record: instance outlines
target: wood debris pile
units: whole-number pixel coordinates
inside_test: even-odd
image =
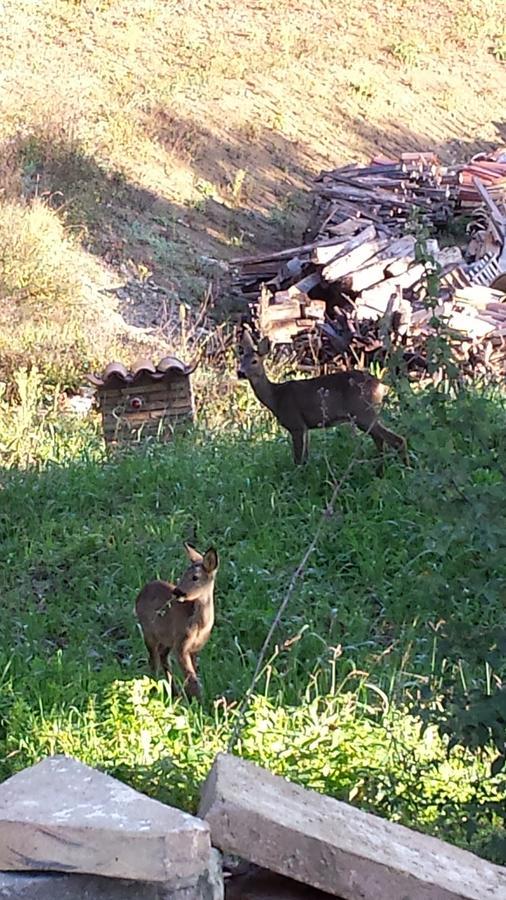
[[[249,305],[248,319],[275,344],[294,344],[301,366],[311,368],[331,361],[346,365],[366,364],[385,355],[386,348],[400,343],[411,366],[423,370],[427,364],[426,342],[444,325],[465,368],[470,366],[473,372],[506,371],[506,149],[486,158],[477,157],[465,166],[442,167],[434,154],[405,154],[397,161],[376,158],[369,166],[346,166],[320,175],[314,184],[315,204],[305,244],[265,256],[238,260],[236,281]],[[448,231],[464,214],[468,221],[463,246],[442,246],[441,234],[448,244]],[[420,239],[421,229],[433,237]]]

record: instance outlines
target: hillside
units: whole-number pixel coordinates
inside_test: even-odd
[[[88,0],[4,0],[1,6],[0,203],[6,204],[11,238],[28,226],[11,207],[38,196],[56,214],[82,260],[61,262],[84,282],[83,318],[91,296],[102,308],[101,353],[113,352],[114,337],[126,331],[127,343],[143,339],[127,327],[158,328],[157,339],[165,338],[174,303],[199,300],[211,280],[218,294],[227,287],[219,262],[253,248],[280,247],[304,228],[309,200],[306,188],[314,172],[345,159],[364,159],[373,152],[435,148],[447,161],[506,140],[505,107],[506,14],[501,0],[424,2],[349,2],[342,8],[324,1],[292,4],[284,11],[268,3],[186,2]],[[38,271],[59,260],[64,235],[45,218],[45,253],[18,282],[8,272],[17,266],[15,246],[2,267],[8,270],[2,293],[19,298],[30,281],[30,294],[38,294]],[[24,337],[22,352],[30,347],[30,337]],[[149,277],[166,292],[153,290]],[[40,214],[34,230],[40,234]]]

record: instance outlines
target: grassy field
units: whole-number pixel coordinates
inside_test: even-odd
[[[504,863],[504,771],[498,771],[505,729],[504,692],[506,562],[505,401],[500,392],[476,387],[455,396],[434,391],[417,394],[401,383],[388,408],[393,428],[409,438],[411,468],[389,459],[384,479],[376,478],[371,441],[346,429],[315,435],[310,465],[303,471],[293,470],[288,442],[231,371],[197,371],[198,426],[168,449],[156,446],[112,459],[105,456],[95,415],[82,419],[61,412],[60,393],[81,383],[86,371],[108,360],[176,349],[179,304],[195,309],[209,290],[219,304],[228,297],[223,261],[247,251],[281,247],[299,236],[307,221],[310,178],[323,167],[381,152],[433,148],[446,160],[465,157],[506,140],[506,18],[503,0],[422,0],[291,3],[288,10],[265,2],[132,0],[0,0],[0,530],[3,627],[0,651],[0,778],[52,752],[72,753],[157,797],[195,810],[199,786],[217,750],[226,747],[270,623],[323,515],[322,533],[281,623],[240,731],[237,751],[295,780],[477,850]],[[202,656],[204,707],[169,701],[164,683],[148,678],[145,651],[131,612],[136,593],[147,578],[177,576],[184,562],[181,542],[195,531],[200,548],[215,542],[222,559],[217,588],[218,625]],[[332,510],[328,498],[352,460]]]
[[[501,797],[505,775],[489,776],[490,755],[457,748],[448,756],[434,726],[421,736],[420,722],[410,710],[428,689],[433,700],[431,720],[449,685],[455,701],[461,692],[493,695],[505,661],[487,656],[505,625],[506,564],[503,547],[506,519],[504,400],[498,395],[464,394],[453,400],[440,394],[415,396],[405,389],[399,408],[389,410],[393,426],[409,435],[412,465],[408,470],[391,458],[384,479],[376,478],[372,441],[345,428],[316,435],[310,465],[303,471],[293,469],[288,442],[254,406],[246,386],[236,387],[234,414],[214,431],[204,424],[169,448],[157,447],[104,460],[94,422],[55,432],[50,420],[44,423],[46,460],[34,470],[4,469],[0,497],[3,568],[3,617],[0,770],[3,777],[51,752],[67,752],[109,771],[157,797],[194,810],[199,786],[217,750],[226,746],[265,635],[340,476],[353,459],[333,509],[327,510],[322,532],[275,638],[239,737],[238,751],[290,778],[410,824],[492,854],[486,844],[500,820],[464,811],[485,791],[488,800]],[[185,564],[181,543],[195,530],[199,547],[214,543],[222,556],[217,588],[217,626],[201,660],[205,694],[204,708],[169,702],[164,686],[147,677],[145,651],[131,612],[136,593],[146,579],[176,576]]]

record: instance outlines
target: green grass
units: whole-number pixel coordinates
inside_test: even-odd
[[[241,734],[237,751],[294,780],[465,845],[468,836],[462,804],[473,799],[477,784],[485,784],[492,800],[505,785],[502,774],[488,780],[489,757],[456,748],[449,757],[433,727],[423,735],[409,708],[425,685],[438,685],[450,666],[437,655],[442,622],[468,629],[469,651],[458,666],[476,689],[504,676],[499,662],[493,675],[472,650],[480,634],[497,625],[505,626],[506,564],[505,407],[499,394],[465,393],[453,401],[438,393],[402,396],[402,414],[391,408],[392,426],[408,435],[412,461],[410,470],[389,457],[384,478],[376,478],[372,441],[345,428],[313,435],[311,461],[304,470],[293,469],[288,441],[254,405],[247,386],[234,397],[218,431],[202,424],[169,447],[151,447],[107,459],[98,447],[96,422],[82,423],[67,440],[40,421],[41,464],[3,470],[0,496],[2,555],[3,640],[0,655],[3,688],[0,698],[0,775],[4,777],[48,753],[67,752],[111,772],[153,796],[194,810],[199,788],[217,750],[225,748],[267,630],[340,475],[354,452],[358,454],[278,631]],[[222,558],[217,585],[217,625],[201,659],[205,696],[203,708],[169,700],[164,685],[147,678],[145,651],[131,611],[136,593],[148,578],[176,576],[185,564],[181,545],[195,527],[198,547],[216,544]],[[479,821],[470,845],[482,850],[497,821]],[[25,461],[20,443],[12,460],[18,466]],[[34,461],[33,443],[29,443],[28,461]],[[4,410],[4,434],[10,413]]]

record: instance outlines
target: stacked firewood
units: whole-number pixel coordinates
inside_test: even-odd
[[[321,174],[315,183],[316,206],[306,235],[308,243],[276,253],[238,260],[236,283],[249,302],[249,319],[274,344],[293,345],[303,368],[312,368],[323,363],[363,364],[380,357],[398,341],[404,348],[406,357],[423,368],[426,340],[444,328],[468,358],[484,360],[484,366],[504,368],[506,364],[506,276],[506,211],[499,191],[494,197],[474,173],[472,183],[477,199],[464,253],[458,246],[441,247],[437,239],[417,240],[421,224],[437,234],[456,216],[461,205],[460,191],[464,188],[469,195],[467,176],[458,168],[442,167],[433,154],[405,154],[397,162],[377,159],[368,167],[349,166]]]

